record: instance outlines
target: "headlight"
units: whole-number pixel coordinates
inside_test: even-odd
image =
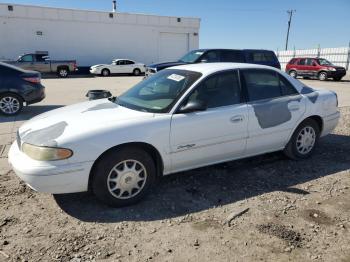
[[[336,69],[331,67],[329,67],[328,70],[331,71],[336,71]]]
[[[69,149],[61,148],[49,147],[37,146],[26,143],[23,143],[22,147],[22,151],[31,158],[35,160],[42,161],[48,161],[63,160],[69,158],[73,155],[73,151]]]

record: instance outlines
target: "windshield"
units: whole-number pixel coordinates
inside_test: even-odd
[[[194,63],[204,52],[205,51],[195,50],[193,51],[192,51],[188,53],[179,60],[179,62],[190,63]]]
[[[333,66],[333,64],[327,60],[325,59],[318,59],[319,66],[320,65],[328,65]]]
[[[144,80],[129,90],[119,97],[117,103],[122,106],[132,109],[140,111],[156,113],[164,113],[169,112],[172,107],[185,91],[197,80],[201,77],[201,73],[184,70],[166,69]]]

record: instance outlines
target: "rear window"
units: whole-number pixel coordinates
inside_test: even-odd
[[[294,58],[290,60],[288,64],[293,64],[293,66],[296,62],[298,60]]]
[[[265,52],[259,51],[256,51],[252,52],[248,52],[248,61],[251,62],[257,63],[268,62],[276,62],[276,57],[274,53],[272,52]]]

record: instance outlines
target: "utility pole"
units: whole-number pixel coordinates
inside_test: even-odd
[[[289,15],[288,27],[287,34],[286,43],[285,50],[288,50],[288,46],[289,36],[290,29],[293,13],[297,12],[295,11],[297,10],[288,10],[287,12]]]

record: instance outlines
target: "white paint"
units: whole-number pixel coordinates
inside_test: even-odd
[[[115,105],[105,99],[81,103],[50,111],[34,118],[24,124],[19,130],[20,137],[26,130],[33,130],[44,129],[64,120],[68,124],[62,135],[55,139],[59,147],[68,148],[74,152],[73,156],[67,160],[43,162],[31,159],[20,151],[16,142],[12,146],[9,153],[9,161],[17,175],[38,191],[54,193],[65,193],[86,191],[92,165],[96,159],[109,149],[115,146],[132,142],[146,143],[154,147],[159,153],[164,164],[164,175],[194,168],[279,150],[283,149],[297,127],[306,118],[316,115],[323,119],[323,128],[322,136],[329,134],[336,127],[340,115],[337,109],[335,93],[325,90],[317,90],[319,97],[313,104],[308,98],[301,94],[302,107],[300,111],[294,113],[288,123],[284,123],[276,128],[262,128],[257,125],[257,121],[248,103],[209,109],[205,111],[185,114],[175,114],[176,109],[201,80],[213,73],[234,69],[252,68],[257,69],[266,68],[283,74],[295,87],[300,92],[302,84],[279,70],[265,66],[246,64],[221,63],[197,64],[174,67],[178,69],[200,72],[203,76],[187,90],[168,113],[156,114],[138,111]],[[291,102],[290,109],[296,109],[295,103]]]
[[[145,64],[139,63],[136,62],[131,60],[125,59],[114,59],[111,64],[103,64],[95,65],[90,68],[90,73],[93,74],[99,75],[101,74],[103,70],[107,69],[111,74],[129,74],[134,73],[135,70],[139,70],[139,73],[144,73],[145,71]],[[125,64],[125,61],[132,63],[133,64]]]
[[[113,13],[113,18],[109,18],[110,12],[105,12],[67,9],[20,5],[13,5],[13,11],[8,11],[8,4],[0,4],[0,59],[16,59],[20,54],[38,51],[49,51],[51,59],[76,59],[79,66],[90,66],[94,64],[107,63],[115,57],[125,57],[147,64],[160,61],[165,58],[171,60],[177,59],[188,51],[199,47],[199,39],[198,34],[201,20],[197,18],[181,18],[181,22],[177,22],[177,17],[170,17],[140,14],[118,13]],[[42,31],[42,36],[37,35],[36,31]]]

